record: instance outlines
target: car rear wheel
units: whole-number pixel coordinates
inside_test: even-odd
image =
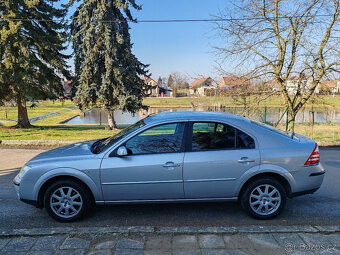
[[[257,219],[270,219],[275,217],[280,214],[285,206],[286,202],[286,194],[285,190],[283,186],[280,182],[275,179],[271,178],[267,178],[263,179],[258,179],[250,183],[241,194],[240,201],[243,209],[247,211],[251,216]]]
[[[72,180],[60,180],[55,183],[48,188],[45,193],[44,200],[44,205],[46,210],[49,214],[51,216],[58,221],[65,222],[69,222],[77,220],[84,216],[84,214],[90,211],[92,203],[92,199],[90,194],[88,190],[82,185]]]

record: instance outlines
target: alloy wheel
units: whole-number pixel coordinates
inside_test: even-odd
[[[280,193],[277,188],[271,185],[267,184],[263,184],[254,188],[250,194],[249,199],[249,203],[252,210],[256,213],[262,215],[269,215],[273,213],[279,209],[281,202],[281,197]]]
[[[53,192],[50,198],[50,206],[53,212],[58,216],[62,218],[69,218],[73,217],[79,213],[82,208],[83,204],[82,196],[80,194],[77,190],[71,187],[60,187]]]

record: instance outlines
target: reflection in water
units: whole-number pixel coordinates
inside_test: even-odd
[[[133,114],[119,110],[115,111],[114,117],[118,125],[130,125],[146,117],[151,114],[155,114],[163,112],[188,111],[193,111],[193,108],[150,108],[147,110],[142,110],[134,114]],[[100,124],[105,125],[108,123],[107,116],[107,111],[96,108],[86,112],[84,117],[78,116],[66,122],[68,124]],[[321,108],[314,108],[315,123],[326,123],[324,122],[340,123],[340,110],[327,109]],[[279,120],[285,110],[281,108],[267,108],[266,121],[270,123],[275,123]],[[221,109],[213,107],[201,107],[194,109],[197,111],[224,111],[239,115],[243,115],[243,108],[237,107],[226,107]],[[312,115],[310,109],[300,110],[297,116],[296,121],[297,123],[310,122]],[[264,120],[264,108],[260,108],[253,116],[250,116],[251,119],[263,122]],[[282,123],[285,123],[285,116],[283,116]]]
[[[117,125],[129,125],[134,123],[141,119],[142,119],[152,114],[156,114],[162,112],[185,111],[189,111],[193,109],[189,108],[179,108],[175,109],[169,108],[150,108],[147,110],[141,110],[134,114],[128,112],[124,112],[120,110],[115,111],[114,115]],[[86,112],[84,117],[78,116],[66,122],[66,124],[100,124],[105,125],[108,123],[107,112],[108,111],[97,108],[95,108]]]

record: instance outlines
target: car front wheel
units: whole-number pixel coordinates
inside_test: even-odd
[[[250,183],[245,189],[241,195],[240,200],[243,209],[244,209],[253,217],[257,219],[270,219],[275,217],[280,214],[284,207],[286,203],[286,193],[284,188],[280,182],[275,179],[271,178],[266,178],[262,179],[258,179]]]
[[[68,222],[77,220],[81,218],[86,213],[90,210],[92,200],[88,190],[82,185],[72,180],[62,180],[58,181],[52,185],[46,190],[44,198],[44,205],[46,210],[49,214],[51,216],[58,221],[64,222]]]

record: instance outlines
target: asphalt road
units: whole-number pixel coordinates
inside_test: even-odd
[[[50,218],[45,211],[23,203],[19,201],[13,188],[12,181],[20,166],[29,159],[42,151],[30,150],[0,149],[0,229],[35,228],[60,227],[74,227],[135,226],[227,226],[250,225],[340,225],[340,148],[329,148],[320,150],[322,163],[327,171],[323,184],[319,190],[312,195],[307,195],[288,200],[285,211],[277,218],[267,221],[254,220],[241,210],[238,203],[206,203],[172,204],[125,205],[103,206],[97,206],[88,217],[78,222],[65,224],[57,222]]]

